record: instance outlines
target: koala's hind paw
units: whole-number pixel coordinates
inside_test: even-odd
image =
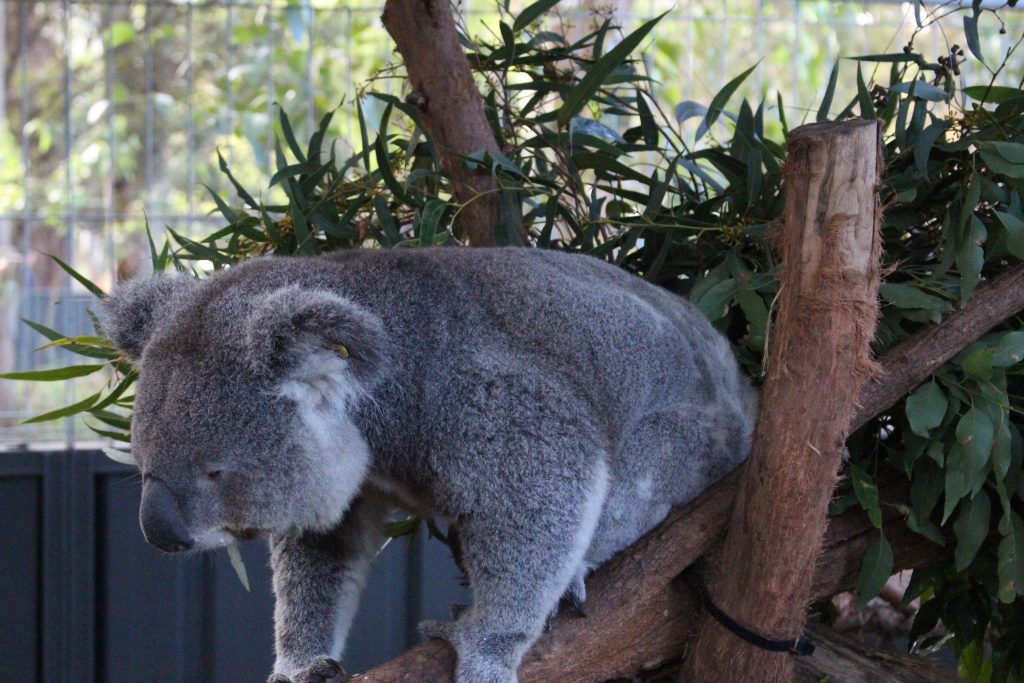
[[[584,606],[586,598],[585,593],[581,594],[574,591],[570,591],[567,596],[569,601],[577,615],[585,618],[587,615]]]
[[[586,596],[585,575],[581,570],[573,580],[560,600],[552,609],[545,625],[545,631],[550,631],[552,625],[551,623],[557,616],[562,602],[567,601],[579,617],[587,617],[585,609]]]
[[[267,683],[326,683],[331,680],[341,682],[349,679],[347,674],[338,662],[328,656],[319,656],[306,668],[299,671],[291,678],[281,674],[272,674],[269,678]]]

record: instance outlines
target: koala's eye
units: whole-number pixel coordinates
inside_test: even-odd
[[[215,482],[222,479],[225,471],[225,468],[220,463],[209,463],[203,466],[203,471],[207,479],[207,480]]]

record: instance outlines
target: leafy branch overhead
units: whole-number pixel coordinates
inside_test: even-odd
[[[758,377],[777,287],[777,262],[773,239],[782,210],[781,170],[786,132],[799,115],[825,121],[856,116],[881,120],[884,128],[883,235],[887,277],[875,351],[880,354],[966,304],[978,286],[1024,258],[1024,91],[993,55],[985,54],[985,80],[963,84],[960,68],[965,60],[982,58],[977,32],[992,12],[976,3],[964,10],[963,45],[940,55],[921,54],[911,42],[902,51],[843,59],[832,69],[822,101],[797,106],[742,98],[755,65],[741,72],[707,103],[657,101],[640,54],[657,28],[657,18],[623,33],[606,21],[573,42],[545,28],[543,19],[555,2],[540,0],[515,17],[505,14],[492,36],[462,36],[498,148],[465,154],[462,164],[493,179],[506,230],[495,232],[497,241],[588,253],[687,297],[730,338],[746,370]],[[855,505],[865,509],[877,535],[861,569],[860,604],[874,596],[893,566],[892,509],[912,532],[950,550],[946,566],[915,573],[908,599],[924,599],[912,635],[912,646],[925,649],[952,638],[969,680],[1024,680],[1024,442],[1021,432],[1024,385],[1024,319],[1016,317],[964,349],[890,410],[862,427],[847,443],[854,463],[832,506],[836,513]],[[285,111],[280,111],[276,172],[268,182],[284,199],[245,189],[222,158],[219,166],[234,188],[233,197],[214,196],[225,226],[201,239],[170,231],[162,246],[150,239],[153,268],[205,272],[265,254],[311,255],[343,248],[402,248],[463,243],[467,235],[458,218],[475,198],[458,199],[414,98],[369,91],[355,107],[360,142],[349,156],[327,137],[332,114],[326,114],[309,141],[301,145]],[[98,372],[110,375],[109,386],[71,406],[32,419],[41,420],[82,413],[100,436],[128,441],[133,369],[100,335],[72,338],[30,321],[46,341],[89,359],[86,364],[5,377],[52,382]],[[877,486],[880,471],[895,469],[910,482],[906,500],[884,495]],[[97,296],[103,296],[87,279],[60,264]],[[419,525],[405,524],[394,533],[410,532]],[[945,634],[931,635],[941,619]]]

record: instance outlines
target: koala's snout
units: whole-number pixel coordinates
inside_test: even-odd
[[[190,549],[195,544],[187,527],[180,507],[170,488],[163,482],[158,479],[149,478],[144,482],[140,511],[140,522],[146,540],[152,545],[165,552],[178,552]]]

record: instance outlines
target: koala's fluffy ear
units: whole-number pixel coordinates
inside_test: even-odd
[[[193,289],[199,283],[194,277],[183,274],[164,275],[156,274],[149,277],[138,278],[121,283],[101,303],[99,313],[102,330],[111,340],[117,348],[133,360],[139,360],[156,323],[178,297]]]
[[[306,364],[322,364],[327,354],[347,362],[356,380],[367,390],[385,374],[389,351],[389,341],[381,320],[361,306],[343,297],[326,290],[289,286],[270,291],[255,305],[245,324],[245,339],[249,365],[262,374],[282,378]],[[303,368],[302,376],[316,375],[315,368]]]

